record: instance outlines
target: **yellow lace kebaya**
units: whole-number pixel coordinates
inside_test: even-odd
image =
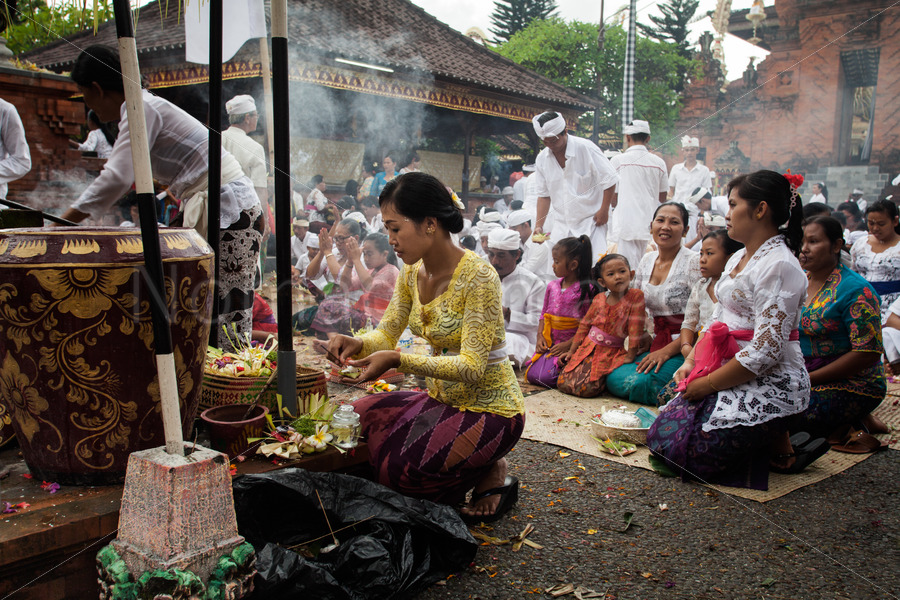
[[[364,343],[358,359],[380,350],[393,350],[407,324],[413,333],[427,340],[432,346],[433,356],[401,353],[399,371],[427,377],[427,386],[431,397],[448,405],[475,412],[488,412],[508,417],[524,413],[524,399],[505,349],[505,331],[502,313],[500,280],[495,269],[471,251],[466,251],[456,268],[446,291],[424,306],[418,298],[417,276],[422,262],[404,266],[399,277],[390,303],[376,330],[359,337]]]

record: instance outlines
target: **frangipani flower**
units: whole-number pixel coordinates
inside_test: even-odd
[[[314,451],[325,449],[326,445],[333,439],[333,435],[328,432],[328,426],[324,424],[320,424],[316,426],[316,432],[312,435],[304,439],[305,443],[311,446]]]

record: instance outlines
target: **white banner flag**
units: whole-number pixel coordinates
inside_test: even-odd
[[[263,0],[221,0],[223,4],[223,29],[222,58],[223,62],[230,60],[248,39],[266,37],[265,17]],[[209,64],[209,39],[210,27],[209,22],[210,0],[189,0],[184,12],[186,60],[194,63]]]

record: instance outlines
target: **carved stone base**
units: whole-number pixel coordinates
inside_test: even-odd
[[[253,582],[256,572],[255,566],[256,558],[254,548],[248,543],[243,543],[227,554],[219,558],[208,580],[204,580],[194,572],[175,568],[167,570],[157,569],[133,574],[111,543],[97,553],[97,566],[101,600],[135,600],[139,599],[166,600],[237,600],[250,594],[253,590]]]

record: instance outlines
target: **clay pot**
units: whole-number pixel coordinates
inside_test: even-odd
[[[143,247],[139,229],[102,227],[63,227],[59,228],[0,230],[0,422],[10,419],[27,465],[36,478],[66,484],[100,485],[123,481],[130,452],[164,445],[148,286],[143,275]],[[184,438],[189,439],[198,404],[209,335],[212,306],[211,272],[214,258],[209,244],[192,229],[160,228],[160,238],[167,302],[170,318]]]
[[[228,455],[230,459],[238,455],[250,456],[255,453],[262,441],[248,442],[248,438],[260,438],[265,437],[266,433],[267,416],[269,412],[267,407],[257,404],[246,418],[245,417],[251,405],[245,404],[236,404],[212,407],[201,412],[200,418],[208,426],[212,448]]]

